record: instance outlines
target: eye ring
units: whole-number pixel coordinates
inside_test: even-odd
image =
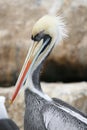
[[[45,36],[44,31],[42,31],[38,33],[34,36],[32,34],[31,38],[32,40],[37,41],[39,42],[44,36],[44,34]]]

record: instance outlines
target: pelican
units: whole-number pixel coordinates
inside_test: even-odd
[[[16,122],[14,122],[10,119],[9,119],[7,111],[4,104],[5,102],[5,97],[4,96],[0,96],[0,130],[19,130],[18,126],[14,123]]]
[[[46,94],[43,92],[40,83],[40,71],[42,67],[43,63],[47,57],[49,55],[55,44],[60,43],[66,36],[66,28],[64,23],[61,17],[59,16],[55,16],[48,15],[44,16],[36,22],[32,30],[32,34],[31,38],[33,41],[32,45],[28,53],[26,58],[22,69],[16,84],[16,89],[11,99],[11,103],[13,102],[18,93],[20,88],[23,86],[26,88],[25,93],[25,107],[24,126],[24,130],[87,130],[87,116],[86,116],[82,113],[66,103],[61,100],[55,98],[51,98]]]

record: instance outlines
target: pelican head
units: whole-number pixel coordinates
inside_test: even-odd
[[[23,85],[27,79],[28,78],[29,78],[28,83],[29,81],[29,80],[32,80],[32,76],[34,71],[37,69],[47,56],[50,52],[55,44],[58,43],[66,37],[66,33],[64,32],[66,32],[65,25],[60,16],[53,16],[47,15],[45,16],[44,16],[36,22],[32,30],[32,33],[31,38],[33,41],[33,42],[30,49],[29,50],[26,58],[22,69],[16,84],[16,90],[11,100],[12,103],[15,98],[19,90]],[[33,86],[33,82],[32,84],[29,84],[29,86]],[[30,81],[31,82],[33,81]]]
[[[52,39],[53,42],[54,40],[54,44],[56,41],[56,43],[61,41],[66,35],[65,25],[61,17],[60,16],[56,17],[58,16],[55,16],[46,15],[44,16],[36,22],[34,26],[33,25],[32,34],[32,39],[36,41],[40,41],[41,39],[45,39],[45,36],[47,38],[48,37]]]

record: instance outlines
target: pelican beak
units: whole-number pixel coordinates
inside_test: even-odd
[[[32,44],[31,48],[30,48],[26,58],[23,66],[17,81],[15,87],[16,88],[14,93],[13,94],[11,99],[10,100],[10,104],[12,104],[16,97],[20,89],[23,85],[27,78],[29,73],[29,70],[31,70],[34,64],[41,52],[49,41],[50,39],[49,38],[44,42],[43,43],[43,39],[39,42],[37,42],[37,41]]]
[[[34,42],[29,50],[29,51],[26,58],[23,66],[17,81],[15,87],[16,87],[15,91],[12,96],[10,100],[10,104],[12,104],[16,97],[20,89],[23,85],[26,80],[26,77],[27,79],[29,69],[32,63],[35,58],[36,57],[37,57],[41,49],[42,43],[41,41],[43,40],[41,40],[38,44],[38,42]]]

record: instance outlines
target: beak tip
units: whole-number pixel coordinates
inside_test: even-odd
[[[9,103],[11,106],[13,103],[13,102],[10,98]]]

